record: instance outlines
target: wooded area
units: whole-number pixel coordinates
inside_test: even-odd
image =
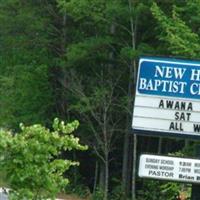
[[[189,192],[191,188],[183,184],[144,180],[137,177],[137,165],[138,157],[142,152],[183,155],[193,155],[194,142],[186,140],[139,136],[134,135],[131,126],[134,96],[136,83],[138,59],[142,56],[151,56],[174,57],[192,59],[199,59],[200,51],[200,0],[194,0],[8,0],[0,2],[0,126],[14,132],[19,130],[19,125],[22,121],[26,125],[41,123],[49,128],[55,116],[67,122],[77,120],[81,123],[75,134],[80,138],[82,144],[88,145],[89,149],[83,152],[72,152],[63,154],[64,158],[80,161],[80,166],[74,168],[66,175],[71,182],[66,190],[83,196],[90,194],[93,199],[115,200],[120,199],[145,200],[173,199],[177,192]]]

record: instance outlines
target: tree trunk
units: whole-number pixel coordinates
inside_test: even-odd
[[[186,139],[185,140],[185,148],[188,148],[190,144],[190,140]]]
[[[108,141],[107,122],[107,115],[106,102],[104,102],[104,106],[103,123],[103,129],[104,145],[104,157],[105,173],[105,181],[104,185],[105,183],[104,192],[104,200],[107,200],[108,198],[108,194],[109,178],[109,154]]]
[[[124,138],[123,155],[122,175],[122,189],[124,193],[124,197],[126,200],[129,188],[128,185],[129,185],[129,181],[128,177],[130,174],[128,176],[129,159],[129,155],[128,157],[130,150],[130,141],[131,123],[131,117],[129,113],[127,113],[126,122],[126,130]],[[134,80],[133,76],[134,72],[134,66],[132,65],[130,65],[129,70],[129,76],[128,91],[128,95],[127,93],[128,99],[128,106],[127,104],[128,110],[132,110],[133,104],[133,100],[132,102],[133,96],[134,84]]]
[[[107,200],[108,198],[108,193],[109,179],[109,162],[108,157],[108,153],[107,151],[105,158],[105,183],[104,196],[104,200]]]
[[[133,157],[132,162],[133,160],[132,171],[132,186],[131,190],[132,196],[132,200],[135,200],[136,198],[136,168],[137,164],[136,166],[137,156],[137,136],[138,135],[134,134],[133,141]],[[133,64],[133,75],[134,73],[133,88],[137,87],[136,86],[136,62],[134,59]],[[134,98],[133,96],[132,98]]]
[[[100,168],[99,181],[99,188],[103,191],[104,191],[105,185],[104,186],[105,182],[105,173],[103,163],[100,163]]]
[[[159,137],[158,144],[158,154],[161,154],[162,152],[162,148],[163,138],[161,137]]]
[[[76,185],[78,181],[78,175],[77,177],[78,173],[78,169],[75,165],[75,167],[73,167],[73,184]],[[73,151],[73,160],[77,160],[76,153],[77,152]]]
[[[135,22],[132,15],[131,14],[133,10],[132,9],[134,8],[134,4],[132,0],[129,0],[130,18],[131,38],[132,36],[132,48],[134,52],[136,49],[136,41],[137,23],[137,17],[136,15]],[[137,157],[136,159],[137,153],[137,137],[138,136],[134,135],[134,140],[133,155],[133,159],[132,182],[132,199],[135,200],[136,196],[136,190],[135,192],[136,186],[136,163]],[[137,70],[136,62],[136,58],[134,58],[131,65],[133,73],[132,76],[133,76],[132,83],[132,90],[133,92],[136,86]],[[133,100],[134,98],[134,94],[132,91],[131,96]]]
[[[97,186],[98,177],[99,167],[98,161],[96,161],[95,164],[95,172],[94,179],[93,192],[94,194],[96,192]]]
[[[199,200],[200,198],[200,191],[199,193],[200,186],[197,184],[192,184],[192,185],[191,200]],[[200,144],[198,144],[195,146],[195,150],[194,157],[199,158],[200,158]]]
[[[136,168],[137,164],[136,166],[137,156],[137,136],[138,135],[134,134],[133,141],[133,161],[132,176],[132,200],[135,200],[136,198],[136,192],[135,194],[136,188],[136,180],[135,182],[136,178]]]
[[[124,194],[124,198],[126,199],[127,195],[127,184],[128,186],[127,179],[127,174],[128,164],[128,160],[129,144],[129,133],[128,129],[125,133],[124,140],[123,153],[122,174],[122,190]]]

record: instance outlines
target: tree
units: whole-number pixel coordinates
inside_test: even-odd
[[[101,74],[101,75],[96,74],[95,80],[90,80],[91,85],[86,88],[83,87],[85,81],[76,76],[75,74],[71,73],[69,78],[70,82],[70,91],[73,98],[73,102],[69,102],[71,103],[70,109],[75,112],[80,116],[81,120],[85,125],[84,127],[88,130],[89,133],[84,139],[91,148],[95,154],[97,158],[96,164],[101,167],[100,168],[97,173],[99,173],[103,176],[99,180],[99,186],[104,192],[104,199],[108,198],[108,193],[110,174],[110,163],[112,159],[111,154],[114,148],[115,148],[116,140],[119,136],[120,131],[119,128],[119,124],[122,119],[120,115],[121,108],[120,107],[120,102],[121,98],[115,94],[117,89],[119,90],[121,89],[117,87],[119,79],[112,82],[108,79],[105,79],[105,75]],[[97,182],[97,175],[95,178],[95,182]],[[94,83],[96,85],[94,88]]]
[[[180,5],[173,4],[171,12],[171,15],[168,16],[156,3],[154,3],[151,9],[153,14],[157,21],[159,25],[159,29],[161,30],[160,35],[159,33],[157,37],[164,43],[168,50],[172,55],[184,57],[189,58],[198,58],[199,56],[200,45],[200,41],[198,29],[197,29],[193,27],[197,25],[195,23],[199,22],[199,14],[196,9],[200,4],[198,1],[187,1],[187,2]],[[192,19],[188,18],[188,13],[192,13],[193,12],[196,14]],[[187,13],[187,15],[183,17],[184,14]]]
[[[79,125],[78,121],[66,124],[62,121],[55,119],[53,125],[53,129],[52,131],[41,125],[37,124],[30,126],[25,126],[20,124],[21,131],[18,133],[14,133],[1,129],[0,134],[0,156],[1,158],[0,169],[5,172],[7,177],[9,186],[11,189],[10,197],[16,199],[40,199],[49,198],[54,199],[57,193],[64,189],[64,187],[68,184],[69,180],[63,177],[63,173],[71,166],[78,165],[78,163],[70,160],[59,158],[59,156],[63,150],[70,151],[74,149],[84,150],[88,147],[79,144],[79,139],[75,137],[71,134]]]
[[[161,5],[154,3],[151,9],[152,13],[157,21],[159,26],[160,34],[157,36],[161,42],[163,42],[168,51],[171,55],[185,58],[194,59],[199,59],[200,53],[199,54],[200,48],[200,41],[199,30],[200,18],[199,10],[200,2],[198,1],[175,1],[171,9],[169,14],[163,8],[161,3]],[[192,199],[198,198],[196,191],[198,191],[198,187],[194,185],[192,187]],[[188,147],[189,141],[185,140],[185,147]],[[192,149],[200,148],[192,144]]]
[[[67,78],[63,84],[67,91],[71,91],[72,95],[70,103],[76,108],[76,112],[87,128],[90,125],[90,135],[85,138],[95,150],[96,157],[104,157],[99,160],[108,160],[105,163],[109,160],[114,148],[120,148],[124,137],[124,152],[120,158],[123,162],[122,178],[123,192],[130,191],[132,163],[134,164],[133,174],[135,174],[136,152],[136,144],[134,146],[134,162],[133,163],[131,128],[132,110],[137,67],[136,64],[139,53],[147,51],[152,52],[150,45],[141,44],[143,33],[150,32],[148,29],[144,31],[139,29],[145,22],[140,19],[141,13],[145,14],[148,7],[144,2],[120,1],[109,0],[105,1],[99,0],[92,1],[84,0],[68,0],[58,0],[59,7],[76,25],[77,31],[71,43],[67,45],[66,58],[66,63],[64,67],[73,70],[73,74],[68,77],[76,77],[75,79],[71,78]],[[105,174],[106,182],[104,179],[104,198],[107,199],[108,188],[109,176]],[[133,198],[135,195],[135,176],[132,185],[133,185]],[[106,163],[103,173],[106,174],[106,168],[110,167]],[[106,144],[113,144],[107,149],[101,147],[106,147]],[[106,120],[102,121],[107,113],[108,114]],[[108,112],[105,112],[107,106],[109,107]],[[109,159],[105,159],[106,152]],[[102,137],[104,131],[106,137]],[[116,138],[120,145],[116,144]],[[139,36],[136,39],[137,31]],[[119,129],[122,134],[118,134]],[[67,93],[69,99],[70,94]],[[90,138],[94,138],[92,142]],[[136,143],[136,136],[134,142]],[[113,120],[110,124],[111,119]]]
[[[117,131],[120,122],[122,118],[119,114],[122,109],[118,107],[121,99],[118,94],[122,91],[118,86],[124,73],[121,73],[121,64],[118,65],[114,58],[117,51],[115,48],[115,38],[116,18],[120,18],[120,15],[126,12],[120,1],[115,3],[111,0],[107,1],[101,1],[97,0],[92,2],[87,0],[81,1],[67,1],[59,0],[58,4],[62,12],[67,14],[68,18],[72,18],[77,27],[76,37],[74,37],[72,43],[67,47],[66,56],[66,67],[71,68],[74,73],[68,75],[66,81],[69,84],[63,84],[67,91],[71,92],[66,94],[71,96],[70,111],[76,113],[87,129],[89,133],[85,139],[91,147],[96,156],[97,163],[100,165],[100,182],[99,186],[104,192],[104,199],[108,199],[108,195],[110,176],[110,165],[111,155],[116,139],[119,135]],[[114,14],[118,12],[118,16]]]
[[[0,3],[0,24],[2,28],[0,31],[0,41],[1,45],[0,50],[0,98],[0,122],[2,126],[14,129],[18,127],[18,124],[22,121],[27,124],[38,123],[48,124],[52,119],[51,114],[53,103],[52,89],[49,80],[49,68],[50,58],[48,50],[49,40],[48,33],[46,33],[46,26],[49,22],[49,17],[45,14],[44,9],[39,1],[34,1],[8,0],[8,1]]]

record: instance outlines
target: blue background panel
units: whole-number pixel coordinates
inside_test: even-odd
[[[164,96],[184,98],[193,99],[200,99],[200,62],[186,60],[166,59],[141,58],[140,62],[138,78],[137,85],[137,91],[141,94],[151,95]],[[155,87],[155,82],[160,82],[159,86]],[[162,76],[158,71],[159,68],[161,73],[162,71]],[[182,76],[181,76],[179,72],[182,72]],[[178,76],[176,75],[178,71]],[[193,81],[192,79],[193,76]]]

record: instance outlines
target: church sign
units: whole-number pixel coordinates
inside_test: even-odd
[[[162,59],[145,57],[140,59],[139,64],[135,101],[132,126],[136,133],[156,135],[180,136],[197,138],[200,134],[200,62],[174,59]]]

